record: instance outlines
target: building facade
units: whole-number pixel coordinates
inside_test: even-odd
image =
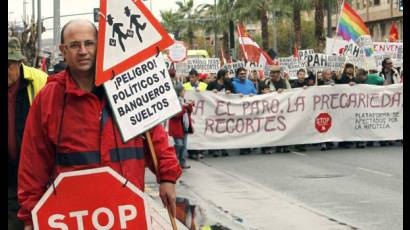
[[[395,22],[397,26],[399,35],[399,40],[403,40],[403,12],[399,8],[400,4],[400,0],[351,0],[351,7],[356,11],[366,24],[368,28],[373,41],[388,41],[390,29],[393,22]],[[340,9],[340,7],[332,17],[332,26],[334,31],[336,31],[336,27],[338,20]],[[326,25],[326,19],[325,17],[325,27]]]

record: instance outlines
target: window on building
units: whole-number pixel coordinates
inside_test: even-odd
[[[367,6],[367,0],[362,0],[362,4],[363,8],[366,8]]]
[[[374,26],[369,26],[369,30],[371,37],[374,37]]]
[[[359,0],[354,1],[356,2],[356,9],[360,9],[360,0]]]
[[[373,5],[376,6],[380,5],[380,0],[373,0]]]

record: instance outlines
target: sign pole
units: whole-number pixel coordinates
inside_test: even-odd
[[[155,173],[158,179],[158,164],[155,152],[155,149],[154,149],[150,133],[148,132],[150,131],[146,131],[145,133],[147,140],[150,152],[154,167]],[[173,230],[178,230],[175,220],[171,213],[170,207],[168,205],[167,209],[168,213],[172,226]]]
[[[341,12],[343,8],[345,0],[343,0],[342,3],[338,18],[337,24],[336,25],[336,29],[335,36],[333,38],[332,50],[331,48],[332,52],[333,51],[335,43],[335,39],[337,38],[337,35],[339,27],[340,20],[341,14]]]

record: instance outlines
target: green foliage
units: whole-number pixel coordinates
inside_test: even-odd
[[[293,55],[294,45],[294,33],[290,21],[286,20],[278,22],[276,28],[278,36],[278,48],[277,52],[279,57],[285,57]],[[302,26],[302,41],[301,39],[302,49],[309,49],[315,47],[314,28],[314,22],[302,20],[301,24]]]

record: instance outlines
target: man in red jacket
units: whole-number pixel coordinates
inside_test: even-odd
[[[34,101],[28,116],[22,145],[20,165],[18,175],[18,197],[21,207],[17,216],[25,222],[25,230],[32,229],[31,211],[57,175],[62,172],[108,166],[115,170],[140,189],[144,190],[144,175],[146,163],[153,169],[145,139],[140,136],[126,142],[122,142],[118,128],[115,124],[113,117],[102,88],[94,86],[95,78],[95,64],[97,45],[97,29],[90,21],[80,20],[74,20],[67,23],[62,29],[60,50],[67,62],[67,69],[49,78],[47,83],[37,96]],[[167,136],[162,126],[159,125],[150,130],[154,147],[158,160],[158,176],[157,180],[160,184],[160,196],[165,206],[170,207],[175,217],[175,183],[182,171],[175,156],[175,150],[168,145]]]

